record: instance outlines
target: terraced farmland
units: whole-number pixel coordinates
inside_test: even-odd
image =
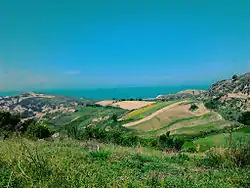
[[[220,129],[227,126],[231,126],[233,124],[224,120],[218,113],[212,112],[206,109],[202,103],[197,103],[198,109],[194,111],[189,110],[191,103],[190,101],[186,101],[182,103],[176,103],[172,105],[170,109],[167,109],[159,114],[153,117],[147,121],[136,124],[129,128],[136,130],[141,134],[146,135],[160,135],[170,131],[171,134],[193,134],[202,131],[209,130]]]

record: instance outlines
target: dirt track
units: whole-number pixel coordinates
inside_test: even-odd
[[[174,107],[180,104],[187,102],[188,101],[180,101],[182,102],[178,102],[170,105],[157,111],[146,117],[140,120],[132,122],[122,125],[122,126],[127,127],[133,126],[144,122],[149,120],[153,118],[161,113]]]

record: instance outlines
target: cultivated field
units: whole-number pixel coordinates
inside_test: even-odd
[[[171,134],[191,134],[207,130],[220,129],[233,124],[224,120],[218,113],[212,112],[206,109],[202,103],[196,103],[198,109],[194,111],[190,111],[190,107],[193,102],[187,101],[182,102],[178,102],[170,105],[157,111],[149,116],[148,116],[143,119],[125,124],[124,126],[129,127],[138,131],[142,134],[151,134],[160,135],[170,131]],[[139,114],[136,115],[139,116]]]

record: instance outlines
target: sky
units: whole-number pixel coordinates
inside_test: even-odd
[[[116,0],[91,1],[79,0],[0,0],[0,91],[5,91],[25,89],[76,88],[114,87],[158,85],[164,86],[181,85],[206,85],[218,80],[229,78],[234,74],[241,74],[250,71],[250,0],[208,0],[174,0],[153,1],[141,0],[128,0],[124,1]]]

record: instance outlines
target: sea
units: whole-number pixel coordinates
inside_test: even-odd
[[[203,85],[205,86],[169,86],[135,87],[113,88],[107,88],[75,89],[57,89],[37,90],[33,90],[34,92],[38,92],[47,94],[51,94],[65,96],[69,96],[79,98],[85,98],[95,100],[116,99],[143,98],[141,99],[150,98],[154,98],[160,95],[173,94],[183,90],[190,89],[194,89],[203,90],[208,89],[209,86]],[[18,94],[22,92],[30,92],[28,91],[15,91],[1,92],[0,90],[0,96],[12,96]]]

